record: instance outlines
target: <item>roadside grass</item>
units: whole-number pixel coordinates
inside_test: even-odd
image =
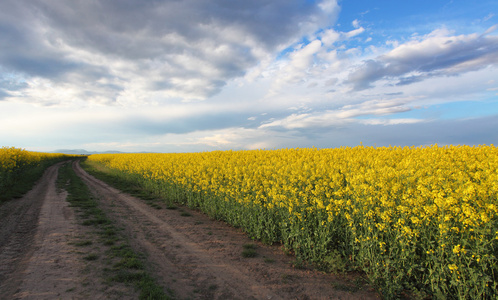
[[[92,254],[89,254],[83,257],[84,260],[90,261],[97,260],[99,257],[99,255],[95,253],[90,253]]]
[[[103,249],[98,253],[81,252],[83,259],[89,262],[93,261],[108,265],[103,270],[103,279],[110,284],[114,282],[129,284],[134,286],[139,290],[140,294],[139,299],[173,299],[173,292],[168,288],[168,295],[164,292],[162,287],[157,284],[156,281],[147,271],[143,261],[144,257],[134,252],[125,238],[120,231],[99,207],[98,202],[93,196],[87,186],[73,171],[71,163],[65,163],[59,170],[59,175],[57,183],[59,189],[65,189],[68,193],[67,199],[71,206],[76,208],[78,212],[78,217],[84,226],[94,226],[93,240],[84,240],[73,243],[80,247],[93,245],[98,249]]]
[[[190,214],[191,213],[182,210],[180,212],[180,216],[187,217],[193,216]]]
[[[338,290],[354,293],[365,289],[368,288],[368,280],[362,276],[360,276],[356,278],[356,279],[349,282],[333,282],[331,283],[334,288]],[[420,297],[416,297],[413,299],[429,299],[424,297],[418,298]]]
[[[256,247],[256,245],[252,244],[244,244],[243,247],[242,256],[246,258],[252,258],[257,256]]]
[[[89,246],[93,244],[93,242],[89,240],[85,240],[78,242],[74,243],[74,245],[80,247]]]
[[[269,258],[265,257],[264,260],[265,263],[274,263],[275,261],[275,259],[271,258]]]

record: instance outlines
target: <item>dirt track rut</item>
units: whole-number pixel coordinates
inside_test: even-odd
[[[13,200],[3,204],[0,208],[0,299],[11,299],[21,283],[23,279],[23,273],[29,264],[29,260],[34,251],[33,246],[37,229],[37,225],[41,209],[44,203],[45,198],[55,190],[55,182],[57,175],[59,164],[51,167],[46,170],[41,180],[35,185],[33,189],[22,198]]]

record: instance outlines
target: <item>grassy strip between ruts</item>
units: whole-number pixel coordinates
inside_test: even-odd
[[[103,254],[103,261],[107,262],[109,265],[105,267],[103,277],[108,283],[117,282],[129,284],[133,284],[140,292],[139,299],[173,299],[172,291],[168,290],[169,294],[164,293],[162,287],[158,285],[153,277],[147,273],[143,261],[143,257],[134,252],[126,240],[126,238],[119,233],[119,229],[115,227],[110,219],[106,217],[105,212],[99,208],[99,204],[83,181],[76,175],[70,163],[66,163],[59,169],[58,188],[67,190],[69,194],[67,199],[73,208],[74,206],[79,212],[78,217],[82,222],[83,225],[95,227],[95,238],[91,240],[81,241],[76,244],[79,246],[88,246],[96,244],[100,244],[105,251],[99,251],[102,253],[85,253],[84,260],[93,261],[99,259]]]

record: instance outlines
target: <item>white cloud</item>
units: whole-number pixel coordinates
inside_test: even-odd
[[[335,42],[339,41],[341,37],[341,33],[338,32],[332,29],[328,29],[322,34],[321,39],[321,40],[325,46],[329,47],[333,45]]]
[[[494,13],[490,13],[485,17],[483,19],[484,22],[489,20],[493,18],[495,15]]]
[[[334,15],[338,13],[339,7],[336,0],[323,0],[319,5],[319,6],[325,13]]]
[[[335,0],[326,0],[317,4],[304,1],[291,2],[278,0],[269,2],[252,2],[232,4],[217,0],[160,1],[150,2],[131,0],[124,4],[105,1],[97,1],[70,3],[58,0],[43,4],[36,2],[29,3],[7,0],[0,4],[0,20],[8,20],[0,33],[2,40],[13,41],[0,55],[0,65],[12,72],[23,74],[27,81],[43,80],[50,81],[53,86],[74,90],[74,96],[87,101],[128,104],[132,102],[126,95],[137,97],[135,102],[161,98],[165,101],[180,99],[187,100],[202,100],[219,93],[227,82],[235,78],[242,78],[249,70],[253,71],[251,78],[259,76],[256,66],[267,67],[269,58],[305,35],[311,35],[319,28],[333,24],[339,9]],[[45,94],[44,90],[39,91],[36,85],[29,85],[30,91],[17,91],[32,102],[47,101],[44,97],[32,98],[32,94]],[[50,103],[67,101],[56,97],[50,99]],[[101,84],[104,78],[112,84]],[[162,92],[160,97],[156,91]]]
[[[402,118],[380,119],[376,117],[365,119],[357,119],[357,117],[364,116],[392,115],[410,111],[414,108],[406,105],[418,99],[411,97],[405,97],[403,98],[397,98],[373,100],[364,101],[357,104],[348,104],[333,110],[317,111],[312,111],[305,113],[294,113],[281,119],[275,120],[260,126],[260,128],[279,128],[292,129],[315,128],[340,127],[349,124],[357,123],[366,124],[390,124],[413,123],[421,120]]]
[[[321,40],[326,47],[332,47],[334,43],[346,40],[356,36],[359,35],[365,31],[364,27],[360,27],[353,30],[346,32],[338,32],[333,29],[328,29],[323,32],[320,36]]]
[[[298,83],[302,81],[306,78],[310,68],[313,66],[314,61],[314,57],[321,49],[323,43],[319,40],[314,40],[308,44],[296,50],[289,55],[289,60],[283,68],[277,72],[276,77],[273,88],[273,93],[279,92],[281,88],[287,84],[293,84]]]
[[[290,55],[290,66],[295,70],[301,71],[305,70],[310,67],[313,62],[313,56],[321,49],[322,43],[318,40],[314,40],[305,46],[301,49],[295,52]]]
[[[498,24],[496,24],[492,26],[486,30],[483,34],[484,35],[490,34],[491,33],[497,30],[498,28]]]
[[[394,43],[395,48],[389,52],[372,59],[364,61],[353,69],[349,75],[348,83],[352,84],[355,90],[360,90],[369,88],[377,81],[384,79],[392,80],[394,84],[404,85],[436,76],[458,75],[467,72],[481,69],[498,63],[498,36],[491,36],[475,34],[452,36],[449,31],[444,29],[438,29],[423,37],[398,45]]]
[[[420,119],[406,118],[402,118],[398,119],[374,119],[362,120],[358,121],[362,124],[369,125],[390,125],[409,124],[414,124],[423,122],[427,122],[425,121]]]
[[[360,34],[364,32],[366,30],[362,27],[360,27],[358,28],[353,30],[345,33],[346,38],[351,38]]]

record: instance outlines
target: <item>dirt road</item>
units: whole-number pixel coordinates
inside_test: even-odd
[[[47,169],[41,181],[28,193],[23,198],[14,200],[3,204],[0,208],[0,299],[8,299],[12,298],[22,281],[24,272],[34,251],[34,243],[38,220],[43,203],[40,199],[44,199],[52,192],[51,187],[55,188],[55,181],[59,165],[55,165]]]
[[[88,174],[75,162],[73,168],[99,200],[101,207],[123,232],[134,249],[145,254],[150,271],[162,286],[173,291],[176,299],[378,299],[378,295],[364,285],[359,291],[350,291],[360,287],[352,283],[353,279],[323,273],[306,268],[300,269],[292,267],[293,258],[284,254],[279,246],[267,246],[251,240],[242,232],[221,222],[212,220],[201,213],[184,208],[174,210],[153,208],[141,200],[119,191]],[[46,299],[60,298],[65,299],[80,299],[81,295],[91,295],[84,285],[76,284],[83,282],[82,273],[74,270],[84,269],[82,261],[68,241],[72,234],[80,234],[81,226],[74,221],[74,214],[64,201],[65,193],[56,193],[55,180],[58,166],[54,166],[45,173],[42,181],[20,201],[5,204],[0,209],[1,234],[0,239],[0,299],[27,298],[46,295]],[[257,257],[247,258],[242,256],[243,245],[256,244]],[[93,298],[111,298],[108,293],[101,292]],[[121,293],[120,299],[133,299],[132,294]],[[17,207],[18,213],[8,213],[9,205]],[[52,276],[53,269],[61,271]],[[33,201],[33,196],[41,201]],[[54,255],[59,250],[62,254]]]
[[[57,190],[56,185],[58,170],[62,162],[48,168],[32,190],[20,199],[12,200],[0,206],[0,299],[100,299],[119,298],[121,294],[136,295],[135,289],[122,285],[110,286],[102,282],[102,270],[91,266],[82,259],[81,249],[75,246],[74,242],[81,238],[91,235],[91,229],[79,224],[76,219],[74,209],[68,205],[66,192]]]

